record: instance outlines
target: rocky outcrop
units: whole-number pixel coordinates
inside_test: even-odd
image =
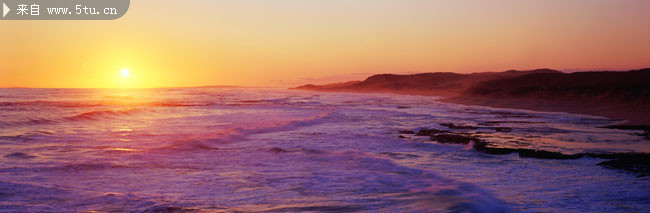
[[[559,160],[568,160],[579,159],[583,157],[588,157],[606,159],[606,161],[596,164],[605,168],[620,170],[633,173],[640,177],[650,175],[650,154],[644,153],[581,153],[569,154],[553,151],[523,148],[501,147],[486,140],[470,132],[462,132],[464,130],[472,130],[479,129],[479,127],[465,126],[448,123],[439,124],[452,130],[452,131],[433,129],[420,129],[416,131],[408,130],[403,130],[399,131],[401,138],[408,138],[402,135],[424,136],[428,136],[430,140],[443,144],[455,144],[466,145],[471,144],[473,149],[479,152],[492,155],[517,154],[521,157],[526,158],[548,159]],[[511,128],[503,129],[496,129],[496,132],[511,131]],[[634,127],[607,127],[610,128],[632,128]],[[452,132],[459,129],[460,132]],[[490,127],[480,127],[483,128],[492,128]],[[639,126],[633,129],[639,129]]]

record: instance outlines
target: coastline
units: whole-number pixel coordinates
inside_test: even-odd
[[[600,116],[615,120],[619,120],[623,123],[615,126],[650,126],[650,107],[644,104],[638,104],[610,103],[586,100],[557,100],[547,99],[525,98],[502,98],[480,97],[475,97],[459,95],[460,96],[444,97],[439,101],[467,105],[473,105],[503,108],[522,109],[549,112],[563,112],[577,114]]]
[[[605,117],[613,120],[622,121],[615,126],[623,125],[627,127],[636,126],[643,130],[650,131],[650,84],[646,79],[650,79],[650,68],[618,72],[614,71],[599,71],[564,73],[560,71],[548,69],[541,69],[525,71],[512,70],[501,72],[497,72],[462,74],[448,72],[444,73],[426,73],[405,75],[389,74],[379,74],[371,76],[362,81],[354,81],[322,85],[314,85],[310,84],[297,87],[291,89],[314,91],[347,92],[364,93],[388,93],[408,95],[435,96],[441,97],[440,101],[459,104],[553,112],[561,112],[599,116]]]
[[[561,100],[530,98],[504,98],[480,97],[464,95],[457,93],[441,91],[427,91],[405,90],[394,91],[394,90],[360,91],[340,89],[341,90],[328,90],[293,88],[289,88],[293,90],[299,90],[319,92],[350,93],[385,93],[401,95],[414,95],[421,96],[440,97],[439,101],[449,103],[500,108],[521,109],[545,112],[560,112],[598,116],[620,121],[620,123],[610,127],[614,128],[621,128],[643,130],[650,130],[650,107],[643,103],[637,104],[609,103],[590,100]]]

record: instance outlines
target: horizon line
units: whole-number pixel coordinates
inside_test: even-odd
[[[239,88],[283,88],[287,89],[295,87],[296,85],[287,87],[285,86],[268,86],[232,85],[204,85],[202,86],[180,86],[158,87],[30,87],[20,86],[4,87],[0,87],[0,89],[163,89],[186,88],[208,88],[212,87],[214,88],[219,87],[228,88],[226,87]],[[502,71],[483,71],[466,73],[452,72],[418,72],[404,73],[406,72],[381,73],[369,74],[368,77],[376,75],[390,74],[403,75],[413,75],[431,73],[445,73],[466,74],[489,73],[495,73],[513,71],[518,71],[523,72],[527,71],[544,70],[544,69],[558,71],[562,73],[596,72],[615,72],[638,71],[643,70],[650,69],[650,66],[645,67],[632,69],[565,69],[541,68],[522,70],[514,69],[510,69]],[[359,80],[346,80],[349,81],[363,81],[363,79]],[[296,86],[306,85],[304,84]],[[312,83],[305,83],[310,84]]]
[[[15,87],[0,87],[0,89],[168,89],[189,88],[282,88],[278,86],[277,87],[271,86],[248,86],[244,85],[240,86],[234,85],[207,85],[205,86],[181,86],[159,87],[23,87],[19,86]]]

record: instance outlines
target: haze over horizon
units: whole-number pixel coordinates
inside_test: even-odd
[[[289,87],[307,83],[327,83],[362,79],[370,75],[380,73],[456,72],[461,73],[549,68],[560,70],[628,70],[650,67],[650,30],[648,26],[650,1],[623,1],[596,0],[566,1],[523,1],[507,0],[486,2],[475,0],[453,1],[432,1],[418,0],[396,1],[383,0],[373,1],[311,1],[291,0],[269,1],[184,1],[182,5],[167,0],[161,1],[144,0],[131,2],[131,7],[125,16],[115,21],[0,21],[0,41],[6,41],[0,50],[0,87],[96,88],[115,87],[184,87],[217,85]],[[122,69],[130,69],[130,76],[119,75]]]

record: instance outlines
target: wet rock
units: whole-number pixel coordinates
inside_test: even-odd
[[[433,129],[420,129],[416,135],[421,136],[432,136],[436,134],[445,133],[449,133],[449,131]]]
[[[467,144],[476,138],[472,138],[474,137],[464,135],[456,134],[437,134],[433,136],[431,136],[431,139],[436,141],[440,143],[444,143],[461,144]]]
[[[631,130],[650,130],[650,125],[609,125],[602,128],[614,129]]]
[[[625,155],[618,155],[619,159],[609,160],[605,161],[598,164],[597,165],[605,167],[605,168],[622,170],[625,171],[635,173],[640,177],[644,177],[650,175],[650,154],[629,154]]]
[[[646,139],[650,140],[650,126],[648,125],[609,125],[602,128],[616,129],[627,130],[640,130],[644,132],[642,133],[635,133],[635,135],[643,137],[645,139]]]
[[[452,123],[442,123],[439,125],[444,126],[451,129],[477,129],[477,127],[470,126],[456,125]]]
[[[509,154],[517,152],[517,150],[516,149],[508,148],[503,148],[493,147],[489,146],[489,143],[479,140],[475,140],[474,143],[473,148],[478,151],[488,154],[496,155],[500,155]]]
[[[544,159],[555,159],[559,160],[574,159],[578,159],[584,156],[583,154],[565,154],[558,152],[554,152],[542,150],[537,150],[521,148],[506,148],[494,147],[490,146],[489,142],[479,140],[475,140],[473,148],[478,151],[488,154],[497,155],[516,153],[521,157],[535,158]]]
[[[284,207],[272,209],[265,210],[265,212],[320,212],[353,212],[368,211],[366,206],[361,206],[351,205],[335,206],[337,205],[330,206],[325,205],[321,206],[306,206],[288,207]]]
[[[410,130],[400,130],[399,133],[402,134],[415,134],[415,132]]]
[[[610,169],[616,169],[637,174],[640,177],[650,176],[650,153],[589,153],[567,154],[542,150],[537,150],[521,148],[506,148],[494,147],[488,142],[475,138],[473,140],[473,148],[478,151],[487,154],[498,155],[516,153],[521,157],[544,159],[552,159],[561,160],[578,159],[586,156],[596,158],[609,159],[598,164],[597,165]]]
[[[644,132],[642,133],[636,133],[636,135],[641,136],[648,140],[650,140],[650,130],[644,130]]]
[[[505,123],[514,124],[528,124],[541,123],[545,123],[543,122],[525,121],[485,121],[487,122],[483,122],[479,123],[479,125],[486,126],[491,126],[501,124],[507,124]]]
[[[535,118],[536,116],[530,114],[513,112],[499,111],[493,111],[495,112],[490,112],[490,114],[499,115],[505,118]]]
[[[519,149],[518,152],[520,157],[540,158],[541,159],[556,159],[560,160],[571,159],[578,159],[584,156],[583,154],[565,154],[558,152],[553,152],[541,150],[523,149]]]
[[[590,153],[566,154],[559,152],[521,148],[506,148],[493,146],[490,142],[484,141],[468,133],[454,133],[445,130],[431,129],[422,129],[415,133],[414,131],[406,130],[398,131],[402,134],[414,134],[420,136],[430,136],[431,139],[440,143],[457,144],[468,144],[473,141],[473,148],[480,152],[493,155],[500,155],[517,153],[520,157],[529,158],[564,160],[578,159],[587,156],[595,158],[610,159],[597,164],[610,169],[616,169],[634,173],[641,177],[650,175],[650,154],[642,153]],[[634,130],[643,130],[643,133],[635,133],[638,135],[647,138],[649,137],[650,127],[646,126],[607,126],[606,128]],[[439,125],[454,129],[477,129],[477,127],[457,125],[452,123],[442,123]],[[497,132],[509,132],[513,129],[509,127],[492,127]],[[487,125],[492,125],[504,123],[509,123],[512,121],[493,121],[484,123]],[[399,138],[407,138],[400,134]]]
[[[147,213],[160,212],[196,212],[199,210],[195,209],[182,207],[165,205],[157,205],[152,207],[151,207],[141,212],[143,212]]]

